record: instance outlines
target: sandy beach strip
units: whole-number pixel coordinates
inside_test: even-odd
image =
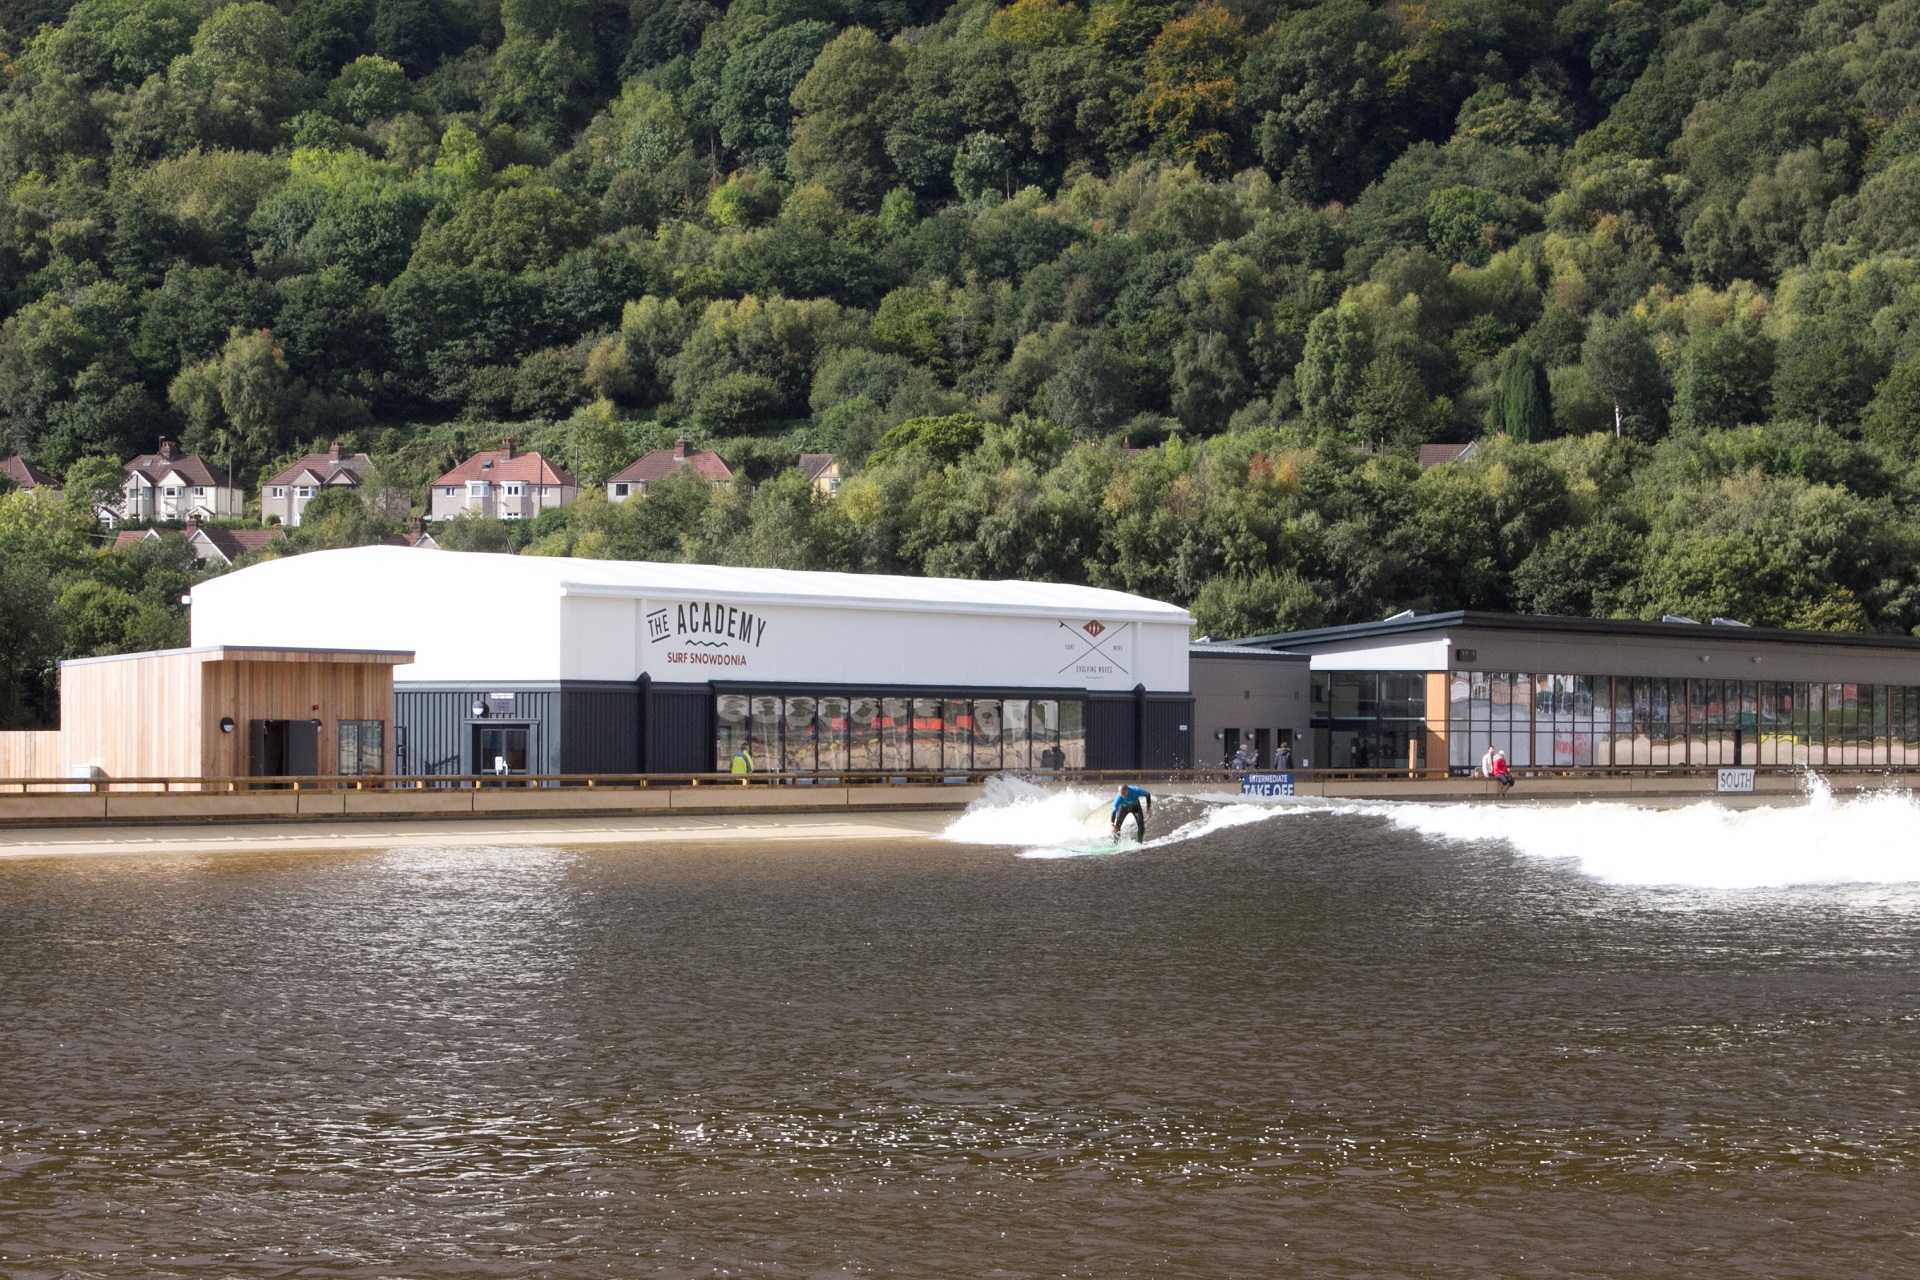
[[[659,814],[655,815],[383,821],[321,821],[182,825],[74,826],[0,829],[0,859],[52,857],[325,851],[406,847],[539,846],[886,840],[924,840],[940,833],[956,816],[949,811],[849,813]]]

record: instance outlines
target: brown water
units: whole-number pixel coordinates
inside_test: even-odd
[[[1920,1266],[1920,1131],[1911,1100],[1920,1048],[1920,892],[1901,888],[1705,893],[1607,887],[1497,845],[1443,845],[1355,815],[1246,826],[1121,857],[1031,862],[1002,849],[938,845],[661,850],[400,850],[345,856],[37,862],[0,866],[0,1275],[31,1276],[630,1276],[1913,1275]]]

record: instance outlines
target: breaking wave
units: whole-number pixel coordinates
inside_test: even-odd
[[[1888,789],[1836,799],[1825,782],[1810,776],[1803,802],[1735,809],[1709,800],[1664,810],[1596,801],[1569,805],[1389,804],[1373,808],[1392,825],[1443,841],[1504,841],[1523,856],[1573,860],[1583,873],[1611,884],[1734,889],[1832,884],[1894,884],[1920,881],[1920,806],[1912,792]]]
[[[1023,857],[1046,858],[1081,856],[1077,848],[1108,841],[1111,793],[1088,789],[1049,789],[1015,778],[993,778],[987,783],[986,792],[946,829],[941,838],[956,842],[1021,848]],[[1166,832],[1137,847],[1150,849],[1176,844],[1222,829],[1270,819],[1288,811],[1305,811],[1299,807],[1237,802],[1228,796],[1157,796],[1151,830]]]
[[[1232,796],[1167,796],[1156,806],[1155,829],[1162,832],[1142,848],[1166,847],[1233,827],[1285,817],[1357,818],[1379,821],[1442,843],[1502,842],[1523,857],[1572,861],[1583,874],[1609,884],[1731,889],[1844,884],[1920,883],[1920,801],[1909,791],[1877,790],[1837,799],[1822,780],[1810,776],[1803,801],[1736,809],[1709,800],[1666,809],[1603,801],[1560,804],[1429,803],[1298,799],[1255,800]],[[1013,778],[990,781],[986,793],[948,827],[942,837],[956,842],[1014,847],[1030,858],[1068,857],[1108,839],[1108,793],[1087,789],[1049,789]]]

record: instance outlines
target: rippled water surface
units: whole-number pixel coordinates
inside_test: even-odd
[[[1249,822],[1117,857],[1037,859],[995,844],[372,851],[360,855],[78,860],[0,864],[0,1275],[29,1276],[629,1276],[1914,1275],[1919,1268],[1920,888],[1904,883],[1722,890],[1618,885],[1481,834],[1443,840],[1372,813]]]

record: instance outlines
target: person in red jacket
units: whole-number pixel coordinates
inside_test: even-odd
[[[1496,752],[1492,764],[1491,776],[1499,785],[1498,798],[1503,799],[1513,784],[1514,780],[1504,752]]]

